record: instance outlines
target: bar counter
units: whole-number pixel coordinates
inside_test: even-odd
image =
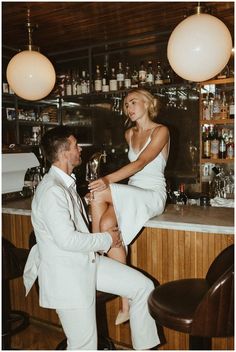
[[[216,256],[225,248],[234,242],[234,210],[230,208],[191,206],[180,206],[169,204],[163,214],[149,220],[129,247],[128,264],[147,273],[153,280],[162,283],[178,279],[189,278],[199,278],[205,276],[210,265]],[[28,242],[32,227],[30,218],[31,210],[31,199],[23,199],[15,201],[10,201],[2,203],[2,235],[12,241],[16,246],[28,248]],[[52,310],[40,308],[38,304],[38,295],[34,286],[26,299],[23,285],[22,278],[11,281],[11,298],[13,308],[27,311],[33,318],[50,324],[59,325],[56,313]],[[114,322],[120,306],[120,300],[117,298],[107,303],[107,313],[110,337],[116,341],[131,346],[129,324],[124,324],[120,326],[115,326]],[[188,335],[164,328],[165,340],[159,349],[166,350],[188,350]],[[216,350],[234,350],[233,338],[214,338],[212,348]]]
[[[171,204],[169,204],[162,215],[154,217],[147,222],[143,227],[170,229],[175,230],[194,231],[198,231],[206,233],[211,233],[234,234],[234,208],[209,207],[195,206],[196,205],[186,206],[182,206]],[[31,214],[31,198],[27,198],[13,201],[4,202],[2,206],[2,213],[7,214],[23,215],[30,216]]]

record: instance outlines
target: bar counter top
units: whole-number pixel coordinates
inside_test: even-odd
[[[211,206],[206,207],[193,205],[190,206],[186,205],[181,206],[173,204],[168,204],[163,214],[154,217],[145,223],[144,227],[168,229],[175,230],[192,231],[209,233],[230,234],[234,234],[234,209],[232,208],[211,207]],[[31,198],[27,198],[13,201],[7,201],[2,203],[2,213],[9,214],[31,216]]]

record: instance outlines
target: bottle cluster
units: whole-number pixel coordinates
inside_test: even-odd
[[[170,66],[167,67],[162,65],[159,60],[154,66],[153,60],[147,62],[142,61],[139,66],[135,65],[132,68],[127,62],[124,66],[122,62],[109,68],[106,64],[101,68],[100,65],[96,65],[96,69],[91,79],[88,72],[84,70],[80,73],[79,71],[73,71],[67,74],[62,81],[61,88],[61,95],[66,96],[86,94],[93,92],[113,92],[126,89],[140,87],[144,87],[148,88],[164,84],[173,83],[173,79],[174,73]]]
[[[234,159],[234,142],[233,129],[218,127],[220,126],[208,125],[204,125],[202,128],[202,149],[203,153],[202,157],[209,159]]]
[[[202,119],[205,120],[210,120],[225,119],[234,118],[234,94],[233,90],[227,94],[223,91],[221,92],[217,90],[216,90],[215,94],[211,93],[203,94],[202,101]]]

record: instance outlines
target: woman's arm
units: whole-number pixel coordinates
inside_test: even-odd
[[[139,156],[136,161],[131,162],[114,172],[94,181],[89,184],[89,191],[100,191],[106,188],[108,184],[118,182],[131,176],[141,170],[149,163],[156,158],[156,157],[162,150],[168,142],[169,138],[169,132],[167,126],[161,126],[155,129],[152,135],[151,141],[141,154]],[[128,139],[128,134],[126,134],[126,138]]]

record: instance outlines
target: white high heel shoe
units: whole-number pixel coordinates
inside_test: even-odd
[[[120,310],[116,318],[115,325],[119,325],[128,321],[130,318],[129,312],[124,312],[121,310]]]

